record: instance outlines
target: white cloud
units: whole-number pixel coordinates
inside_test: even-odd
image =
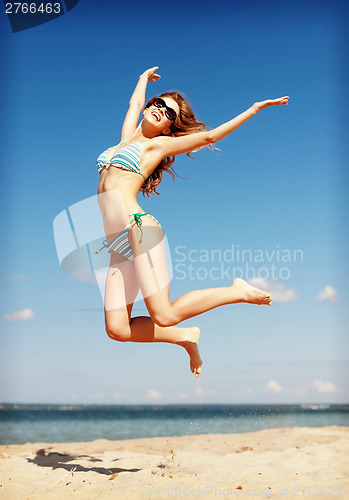
[[[10,281],[24,281],[28,279],[28,276],[24,275],[12,275],[7,277],[7,279]]]
[[[316,300],[319,302],[323,302],[338,303],[339,301],[336,290],[332,287],[328,285],[326,285],[323,291],[322,291],[317,295]]]
[[[5,321],[9,322],[16,321],[26,320],[30,319],[34,317],[34,312],[30,309],[23,309],[25,310],[18,311],[11,313],[3,315],[2,319]]]
[[[341,390],[332,383],[333,382],[327,381],[315,380],[312,382],[312,386],[316,388],[318,392],[323,393],[341,392],[339,391]]]
[[[251,388],[247,388],[246,390],[238,391],[236,391],[233,393],[235,397],[243,397],[248,398],[254,396],[256,391],[255,390]]]
[[[178,396],[179,399],[186,399],[188,398],[188,394],[184,393],[179,393]]]
[[[120,394],[119,393],[115,393],[113,396],[114,399],[119,399],[120,398]]]
[[[158,391],[151,389],[148,392],[147,397],[151,399],[160,399],[162,395],[162,393]]]
[[[93,401],[100,400],[104,397],[102,393],[93,393],[88,395],[88,398]]]
[[[280,393],[284,391],[283,387],[275,380],[271,380],[266,384],[266,388],[272,392],[276,393]]]
[[[293,393],[296,395],[303,396],[309,392],[309,389],[307,388],[299,387],[295,389],[294,388]]]
[[[283,284],[273,280],[269,280],[262,278],[257,277],[249,280],[248,281],[251,285],[268,292],[272,297],[272,301],[275,302],[286,303],[294,301],[298,298],[294,289]]]
[[[200,385],[196,390],[196,395],[200,397],[209,396],[214,394],[214,391],[211,389],[204,390]]]
[[[255,390],[250,388],[248,388],[245,392],[245,393],[247,396],[251,396],[255,394]]]
[[[90,283],[96,285],[97,283],[96,277],[92,274],[78,273],[72,273],[74,277],[78,280],[82,282]]]

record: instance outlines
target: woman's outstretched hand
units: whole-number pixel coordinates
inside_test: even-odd
[[[263,101],[254,103],[253,106],[256,112],[257,112],[267,107],[274,105],[287,105],[288,103],[289,96],[285,96],[280,98],[268,100]]]
[[[160,68],[158,67],[154,67],[145,71],[141,76],[142,77],[146,78],[149,82],[153,82],[158,80],[162,77],[154,72],[158,69]]]

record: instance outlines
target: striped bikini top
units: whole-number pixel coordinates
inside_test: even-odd
[[[106,162],[107,150],[100,154],[97,160],[97,167],[99,174],[104,166],[110,165],[125,170],[134,172],[140,174],[145,181],[144,175],[140,171],[140,144],[141,141],[131,144],[127,145],[122,148],[113,156],[109,162]]]

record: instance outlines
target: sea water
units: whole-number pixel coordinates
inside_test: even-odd
[[[1,404],[0,409],[0,444],[22,444],[28,442],[83,442],[98,439],[118,440],[140,438],[215,433],[242,433],[271,428],[298,427],[349,426],[349,405],[199,405],[26,405]]]

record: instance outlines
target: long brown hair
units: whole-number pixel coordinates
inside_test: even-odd
[[[176,137],[204,131],[207,131],[205,124],[197,120],[186,98],[178,92],[174,91],[162,93],[159,97],[169,97],[176,101],[179,107],[180,112],[170,127],[171,131],[169,136]],[[149,198],[152,193],[159,195],[156,188],[161,181],[163,172],[166,171],[175,179],[175,175],[177,175],[172,166],[175,160],[175,156],[170,156],[164,158],[154,170],[150,176],[146,180],[143,184],[141,190],[144,196],[147,195]],[[151,106],[154,98],[152,98],[145,104],[145,109]],[[190,153],[186,154],[190,157]]]

